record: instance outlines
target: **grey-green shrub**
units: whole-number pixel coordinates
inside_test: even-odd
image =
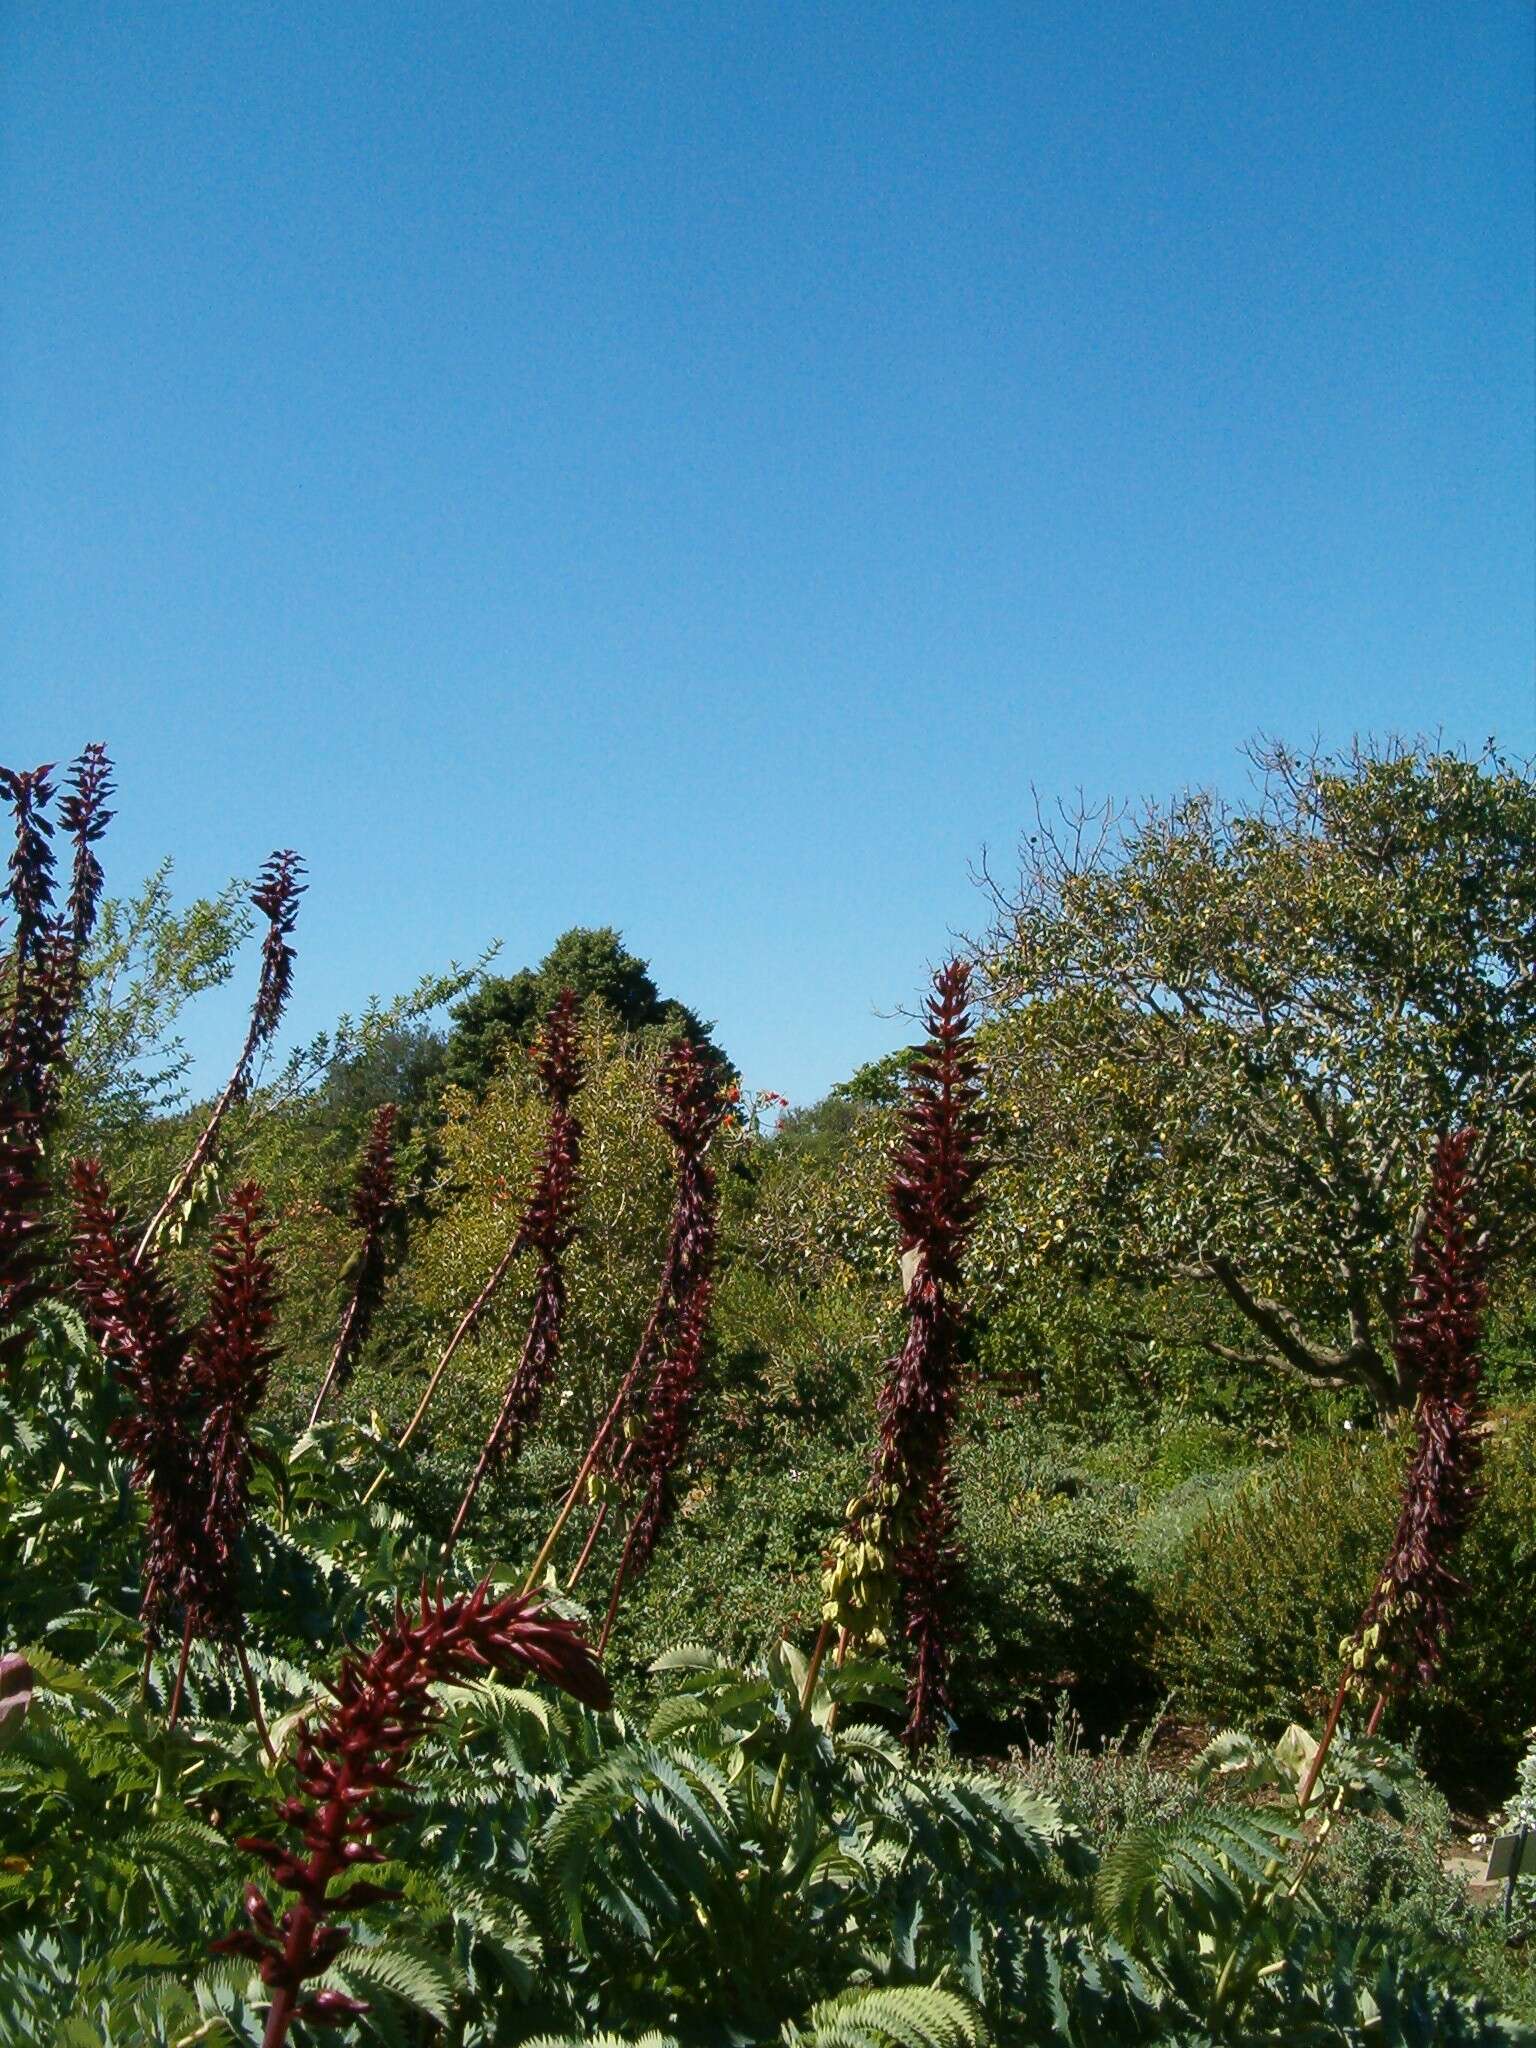
[[[1339,1640],[1354,1625],[1391,1538],[1405,1447],[1403,1436],[1372,1435],[1307,1445],[1243,1483],[1228,1501],[1194,1523],[1185,1541],[1159,1559],[1149,1587],[1160,1616],[1152,1659],[1158,1680],[1177,1697],[1179,1711],[1226,1723],[1311,1712],[1336,1679]],[[1388,1728],[1401,1737],[1417,1734],[1426,1762],[1463,1780],[1506,1781],[1520,1736],[1509,1702],[1536,1697],[1536,1633],[1523,1624],[1536,1609],[1536,1409],[1520,1408],[1495,1416],[1486,1469],[1486,1494],[1458,1558],[1464,1585],[1444,1666],[1436,1684],[1393,1707]]]

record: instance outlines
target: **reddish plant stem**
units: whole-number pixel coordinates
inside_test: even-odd
[[[600,1504],[582,1551],[567,1581],[567,1591],[573,1590],[584,1573],[606,1519],[608,1504],[606,1500]]]
[[[617,1614],[640,1525],[638,1517],[632,1519],[620,1559],[614,1575],[609,1603],[598,1646],[599,1658],[604,1654]]]
[[[458,1324],[441,1356],[418,1405],[397,1442],[397,1448],[404,1448],[419,1427],[447,1367],[461,1344],[472,1331],[502,1283],[513,1262],[524,1248],[524,1239],[520,1230],[513,1238],[502,1258]]]
[[[366,1339],[381,1294],[383,1275],[383,1228],[397,1205],[394,1136],[398,1106],[385,1101],[375,1111],[355,1169],[352,1196],[352,1220],[358,1234],[354,1258],[354,1280],[326,1372],[310,1411],[309,1426],[313,1428],[330,1393],[348,1383]]]
[[[141,1264],[177,1205],[181,1202],[211,1155],[220,1129],[229,1109],[243,1094],[257,1038],[257,1027],[253,1021],[238,1062],[215,1105],[192,1151],[175,1176],[163,1200],[145,1228],[134,1255],[134,1263]]]
[[[236,1641],[236,1653],[254,1722],[269,1762],[276,1765],[277,1757],[263,1711],[259,1694],[243,1642]]]
[[[326,1373],[316,1394],[308,1420],[308,1427],[314,1427],[334,1383],[360,1308],[360,1295],[354,1294],[347,1304]]]
[[[445,1547],[445,1557],[452,1554],[482,1483],[503,1453],[512,1424],[529,1399],[528,1382],[540,1358],[558,1355],[559,1323],[564,1301],[564,1283],[558,1269],[546,1265],[540,1274],[540,1284],[518,1368],[509,1381],[498,1416],[485,1441],[460,1502]]]
[[[653,1355],[664,1314],[671,1303],[677,1260],[675,1245],[668,1250],[655,1303],[630,1366],[603,1421],[593,1439],[553,1525],[533,1563],[524,1586],[525,1594],[532,1591],[545,1567],[585,1485],[629,1403],[640,1375]]]
[[[1324,1763],[1334,1740],[1349,1690],[1349,1680],[1347,1672],[1337,1688],[1321,1738],[1309,1764],[1298,1794],[1299,1810],[1305,1815]]]
[[[558,1514],[531,1566],[523,1588],[525,1595],[532,1592],[578,1502],[581,1493],[627,1404],[644,1360],[643,1345],[619,1388],[601,1426],[594,1437]]]
[[[179,1715],[193,1634],[194,1618],[190,1608],[185,1619],[177,1671],[167,1717],[167,1733],[172,1732],[176,1726]]]
[[[263,2048],[282,2048],[287,2039],[297,1995],[288,1985],[279,1985],[269,2006],[263,2037]],[[284,1959],[290,1968],[298,1965],[307,1954],[316,1916],[301,1903],[291,1909],[290,1930],[284,1951]]]

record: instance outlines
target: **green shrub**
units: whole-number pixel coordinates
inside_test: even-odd
[[[1313,1889],[1335,1917],[1353,1924],[1393,1930],[1417,1941],[1466,1947],[1475,1932],[1477,1917],[1466,1883],[1444,1864],[1452,1840],[1448,1807],[1442,1794],[1421,1777],[1404,1788],[1404,1819],[1373,1813],[1342,1813],[1329,1833],[1311,1879]]]
[[[744,1463],[723,1471],[706,1465],[681,1494],[676,1515],[648,1570],[627,1588],[606,1662],[624,1697],[645,1686],[648,1665],[664,1648],[679,1641],[699,1641],[725,1657],[744,1661],[763,1654],[784,1636],[807,1649],[820,1624],[822,1562],[844,1504],[864,1481],[868,1458],[863,1451],[808,1437],[792,1450],[793,1464]],[[579,1594],[601,1616],[618,1551],[618,1538],[605,1538]]]
[[[954,1702],[963,1730],[975,1738],[1019,1740],[1044,1723],[1043,1708],[1065,1690],[1091,1730],[1119,1730],[1149,1702],[1150,1683],[1144,1658],[1152,1610],[1135,1574],[1130,1541],[1136,1494],[1128,1485],[1102,1483],[1050,1456],[1026,1428],[1008,1428],[989,1415],[960,1448],[957,1464],[965,1564],[955,1624]]]
[[[1104,1853],[1128,1827],[1157,1826],[1179,1820],[1209,1796],[1187,1771],[1166,1770],[1151,1762],[1151,1751],[1159,1722],[1151,1719],[1134,1747],[1121,1735],[1094,1749],[1086,1740],[1082,1720],[1062,1696],[1047,1739],[1031,1741],[1026,1751],[1015,1752],[1011,1768],[1030,1790],[1056,1801],[1077,1823],[1095,1852]]]
[[[1103,1482],[1059,1458],[1001,1403],[983,1403],[957,1454],[963,1563],[954,1616],[953,1700],[961,1746],[1020,1742],[1044,1729],[1052,1703],[1065,1691],[1093,1732],[1118,1731],[1151,1702],[1145,1654],[1153,1611],[1136,1577],[1130,1544],[1136,1494],[1128,1484]],[[866,1481],[868,1446],[806,1428],[771,1447],[733,1457],[719,1431],[705,1431],[674,1522],[647,1573],[625,1593],[608,1660],[622,1689],[639,1682],[650,1659],[672,1641],[698,1640],[732,1659],[761,1655],[783,1634],[807,1648],[819,1625],[821,1565],[847,1502]],[[578,1595],[602,1612],[620,1538],[606,1531]],[[522,1531],[509,1513],[501,1541],[512,1555]]]
[[[1148,1492],[1160,1495],[1174,1492],[1194,1482],[1208,1482],[1251,1467],[1255,1458],[1253,1434],[1201,1416],[1188,1417],[1174,1416],[1150,1434],[1148,1445],[1149,1457],[1143,1481]]]
[[[1159,1618],[1153,1662],[1158,1678],[1176,1694],[1181,1710],[1228,1722],[1281,1718],[1316,1710],[1336,1680],[1338,1640],[1353,1626],[1381,1564],[1396,1518],[1407,1433],[1309,1444],[1241,1485],[1230,1500],[1194,1522],[1186,1538],[1148,1567]],[[1416,1733],[1427,1761],[1460,1781],[1506,1777],[1519,1746],[1518,1721],[1508,1703],[1536,1697],[1536,1635],[1510,1619],[1530,1615],[1536,1595],[1536,1410],[1520,1408],[1497,1418],[1489,1448],[1485,1497],[1459,1559],[1466,1587],[1439,1682],[1390,1710],[1400,1734]]]
[[[1327,1916],[1404,1946],[1428,1969],[1455,1972],[1458,1964],[1500,2008],[1528,2026],[1536,2020],[1536,1981],[1529,1948],[1531,1930],[1528,1912],[1507,1926],[1501,1902],[1477,1904],[1466,1880],[1446,1862],[1454,1842],[1446,1800],[1422,1777],[1407,1787],[1403,1821],[1380,1815],[1341,1814],[1311,1875],[1311,1887]]]

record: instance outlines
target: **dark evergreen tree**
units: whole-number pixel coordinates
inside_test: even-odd
[[[561,936],[537,968],[525,968],[508,977],[490,976],[452,1010],[453,1028],[447,1040],[442,1071],[445,1082],[479,1093],[512,1048],[530,1046],[551,1006],[567,987],[583,1002],[600,1001],[623,1031],[658,1031],[670,1038],[682,1036],[706,1058],[720,1080],[734,1076],[734,1069],[712,1041],[712,1027],[681,1002],[661,996],[645,960],[623,948],[622,935],[612,927],[574,927]]]

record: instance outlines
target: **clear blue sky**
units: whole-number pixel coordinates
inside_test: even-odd
[[[1239,779],[1245,737],[1422,728],[1533,750],[1533,15],[1528,0],[1328,4],[669,5],[5,4],[0,12],[0,760],[23,765],[103,737],[122,765],[109,871],[123,883],[169,851],[188,894],[293,843],[311,862],[293,1022],[305,1030],[499,934],[515,967],[573,923],[618,923],[665,988],[712,1017],[751,1081],[805,1099],[908,1034],[898,1018],[953,930],[983,921],[967,863],[1016,841],[1030,786],[1137,794]]]

